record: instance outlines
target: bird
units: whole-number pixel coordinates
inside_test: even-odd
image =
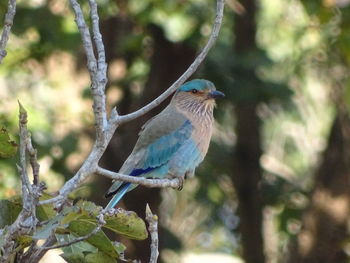
[[[120,169],[119,173],[131,176],[140,176],[148,178],[180,178],[180,183],[179,190],[181,190],[183,183],[186,178],[193,177],[197,166],[202,162],[207,153],[213,130],[213,125],[214,121],[213,112],[215,105],[215,99],[225,97],[225,93],[218,91],[212,82],[204,79],[194,79],[183,84],[176,91],[167,107],[157,115],[146,122],[142,127],[137,141],[131,153]],[[127,182],[115,181],[104,196],[107,198],[114,196],[107,205],[106,209],[114,208],[124,195],[129,191],[133,190],[138,185]]]

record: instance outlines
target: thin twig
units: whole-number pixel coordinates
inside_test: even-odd
[[[0,44],[0,63],[1,65],[2,61],[7,54],[6,50],[6,46],[8,41],[10,32],[12,27],[14,18],[16,11],[16,0],[8,0],[8,8],[7,12],[5,16],[4,23],[3,31],[1,35]]]
[[[96,170],[96,174],[102,175],[114,180],[116,180],[138,184],[151,188],[156,188],[154,187],[163,188],[169,187],[176,188],[180,188],[182,182],[181,178],[163,179],[150,179],[142,177],[135,177],[122,174],[110,171],[100,167],[99,166]]]
[[[149,225],[148,229],[150,233],[151,239],[151,244],[150,246],[151,250],[150,263],[157,263],[157,259],[159,255],[158,246],[159,241],[158,240],[158,216],[152,213],[152,212],[148,204],[146,206],[146,219]]]
[[[167,90],[154,100],[145,106],[138,110],[132,113],[126,115],[122,115],[112,120],[120,124],[128,122],[141,116],[145,114],[157,106],[167,98],[194,73],[203,61],[207,55],[209,51],[215,43],[218,37],[222,22],[223,17],[224,5],[224,0],[217,0],[217,8],[215,20],[208,42],[194,61],[188,68]]]

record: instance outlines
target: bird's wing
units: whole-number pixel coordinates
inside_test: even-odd
[[[193,128],[191,122],[183,115],[171,107],[167,107],[166,109],[146,123],[139,134],[139,138],[135,146],[133,151],[120,170],[120,172],[130,174],[135,169],[146,169],[158,167],[166,163],[187,139],[190,138]]]

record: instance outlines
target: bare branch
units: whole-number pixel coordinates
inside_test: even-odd
[[[92,95],[93,99],[93,108],[96,125],[96,139],[102,148],[106,143],[104,131],[107,125],[107,119],[105,101],[105,94],[104,92],[107,81],[106,72],[107,67],[105,61],[104,48],[101,35],[99,31],[98,22],[97,6],[94,0],[89,0],[91,10],[90,14],[93,26],[93,33],[94,39],[98,53],[98,61],[97,61],[94,53],[93,46],[89,29],[86,24],[81,7],[76,0],[70,0],[71,5],[75,14],[75,20],[79,30],[87,57],[87,66],[90,74]]]
[[[103,78],[104,84],[106,83],[106,73],[107,67],[105,57],[105,52],[104,45],[102,40],[102,36],[100,32],[99,25],[99,18],[98,14],[97,5],[95,1],[93,0],[89,0],[90,8],[90,15],[92,22],[93,39],[97,50],[98,63],[98,67],[99,73],[105,73],[102,75],[98,77]]]
[[[2,61],[7,54],[6,50],[6,46],[8,41],[10,32],[12,27],[14,18],[16,11],[16,0],[8,0],[8,8],[7,12],[5,16],[3,31],[1,35],[0,44],[0,63],[1,65]]]
[[[26,148],[29,154],[29,160],[32,168],[33,176],[33,183],[34,185],[38,185],[39,181],[39,177],[40,165],[37,160],[37,150],[33,147],[30,134],[28,134],[26,142]]]
[[[85,21],[82,10],[79,4],[76,0],[70,0],[71,6],[75,14],[75,21],[77,25],[79,30],[87,58],[87,66],[91,77],[92,77],[96,74],[97,70],[97,62],[94,54],[92,41],[91,38],[89,29]]]
[[[20,141],[19,151],[20,157],[20,165],[18,169],[20,173],[22,185],[23,205],[24,209],[28,203],[28,205],[30,205],[27,201],[32,190],[31,184],[30,184],[26,169],[27,164],[26,163],[26,152],[28,135],[27,126],[27,113],[25,109],[23,107],[19,101],[19,119]]]
[[[19,154],[20,152],[20,163],[17,167],[20,174],[22,186],[22,198],[23,208],[14,223],[3,230],[1,234],[2,244],[2,257],[0,258],[0,262],[8,262],[8,260],[15,251],[16,247],[16,238],[22,235],[30,235],[35,229],[38,221],[36,217],[36,208],[40,196],[43,190],[44,186],[43,184],[33,185],[30,184],[26,168],[27,165],[26,160],[26,150],[32,147],[31,143],[27,145],[30,138],[27,129],[27,113],[20,103],[19,104],[20,111],[19,118],[20,140]],[[33,162],[36,162],[36,160],[33,156]]]
[[[157,263],[157,259],[159,255],[158,246],[159,241],[158,240],[158,216],[152,213],[152,212],[148,204],[146,206],[146,219],[149,225],[148,229],[150,233],[151,239],[151,247],[150,245],[151,250],[150,263]]]
[[[207,43],[203,49],[194,61],[188,68],[167,90],[154,100],[145,106],[138,110],[132,113],[125,115],[120,116],[112,121],[118,122],[119,124],[123,123],[128,122],[141,116],[145,114],[157,106],[167,98],[195,72],[203,61],[207,55],[209,51],[213,46],[218,36],[221,26],[223,17],[224,5],[224,0],[217,0],[217,8],[215,20],[212,30],[211,34]]]
[[[101,119],[96,119],[96,122],[104,132],[107,126],[106,102],[105,93],[105,88],[107,81],[107,65],[105,59],[105,50],[100,31],[99,26],[99,19],[97,7],[95,0],[89,0],[90,10],[90,17],[92,21],[92,26],[93,38],[97,52],[97,58],[98,58],[97,62],[98,70],[96,75],[94,78],[92,89],[93,89],[94,105],[95,111],[99,112],[98,117]],[[105,137],[103,137],[103,142],[106,143]]]
[[[180,178],[166,179],[150,179],[142,177],[135,177],[122,174],[114,172],[99,167],[96,169],[96,173],[107,177],[111,179],[116,180],[138,184],[148,187],[153,188],[157,187],[160,188],[172,187],[173,188],[180,188],[182,184],[182,179]]]

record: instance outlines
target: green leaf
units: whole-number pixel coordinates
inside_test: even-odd
[[[119,254],[112,242],[105,234],[103,231],[99,231],[94,235],[87,239],[86,242],[87,242],[98,248],[99,250],[104,252],[110,256],[114,258],[118,258]],[[78,236],[84,236],[90,233],[96,228],[97,224],[93,222],[88,218],[81,218],[81,219],[73,221],[70,223],[68,228],[75,234]]]
[[[19,203],[7,200],[0,200],[0,212],[1,210],[0,217],[0,228],[2,228],[13,223],[15,221],[19,214],[22,208],[22,205]]]
[[[82,242],[75,243],[69,246],[60,248],[62,249],[64,253],[83,253],[85,254],[87,252],[97,252],[98,250],[97,248],[90,244],[84,241],[80,241]],[[56,237],[59,244],[60,244],[73,241],[74,240],[77,238],[76,236],[72,234],[68,234],[62,235],[56,234]]]
[[[36,215],[40,221],[43,221],[48,220],[56,216],[56,212],[54,209],[54,208],[53,204],[47,204],[43,205],[37,206]],[[40,198],[41,202],[43,200],[46,200],[51,198],[53,197],[46,193],[43,193],[41,197]]]
[[[107,263],[118,262],[114,259],[106,254],[102,252],[89,253],[85,253],[83,254],[82,252],[76,253],[64,252],[66,253],[59,255],[69,263]]]
[[[145,223],[141,218],[139,218],[135,212],[127,211],[120,209],[119,208],[114,215],[110,216],[105,216],[106,225],[105,223],[104,227],[111,230],[112,231],[125,236],[131,239],[139,240],[143,240],[147,238],[148,234]]]
[[[31,236],[26,235],[22,235],[20,236],[16,239],[20,246],[20,247],[24,248],[29,246],[31,244],[32,240],[33,240]]]
[[[53,218],[50,220],[40,228],[37,230],[33,237],[33,239],[37,240],[44,239],[48,238],[52,232],[52,231],[56,231],[56,230],[59,225],[60,221],[63,217],[63,215],[57,215],[57,216]]]
[[[85,258],[83,253],[79,252],[81,253],[64,253],[60,255],[61,257],[69,263],[80,263],[85,262]]]
[[[111,262],[115,262],[117,261],[106,254],[102,252],[98,252],[96,253],[90,253],[85,256],[85,262],[88,263],[102,263]]]
[[[11,140],[7,131],[3,126],[0,130],[0,158],[8,158],[12,157],[16,154],[18,146],[13,140]]]
[[[102,227],[112,230],[112,231],[125,236],[132,239],[139,240],[143,240],[147,238],[148,234],[145,223],[135,212],[127,211],[119,208],[114,215],[105,215],[106,224]],[[69,222],[82,217],[87,217],[86,220],[89,218],[91,222],[97,222],[95,217],[99,214],[102,208],[100,206],[96,206],[94,203],[86,201],[79,201],[75,206],[75,212],[69,215],[69,221],[66,218],[65,222]]]

